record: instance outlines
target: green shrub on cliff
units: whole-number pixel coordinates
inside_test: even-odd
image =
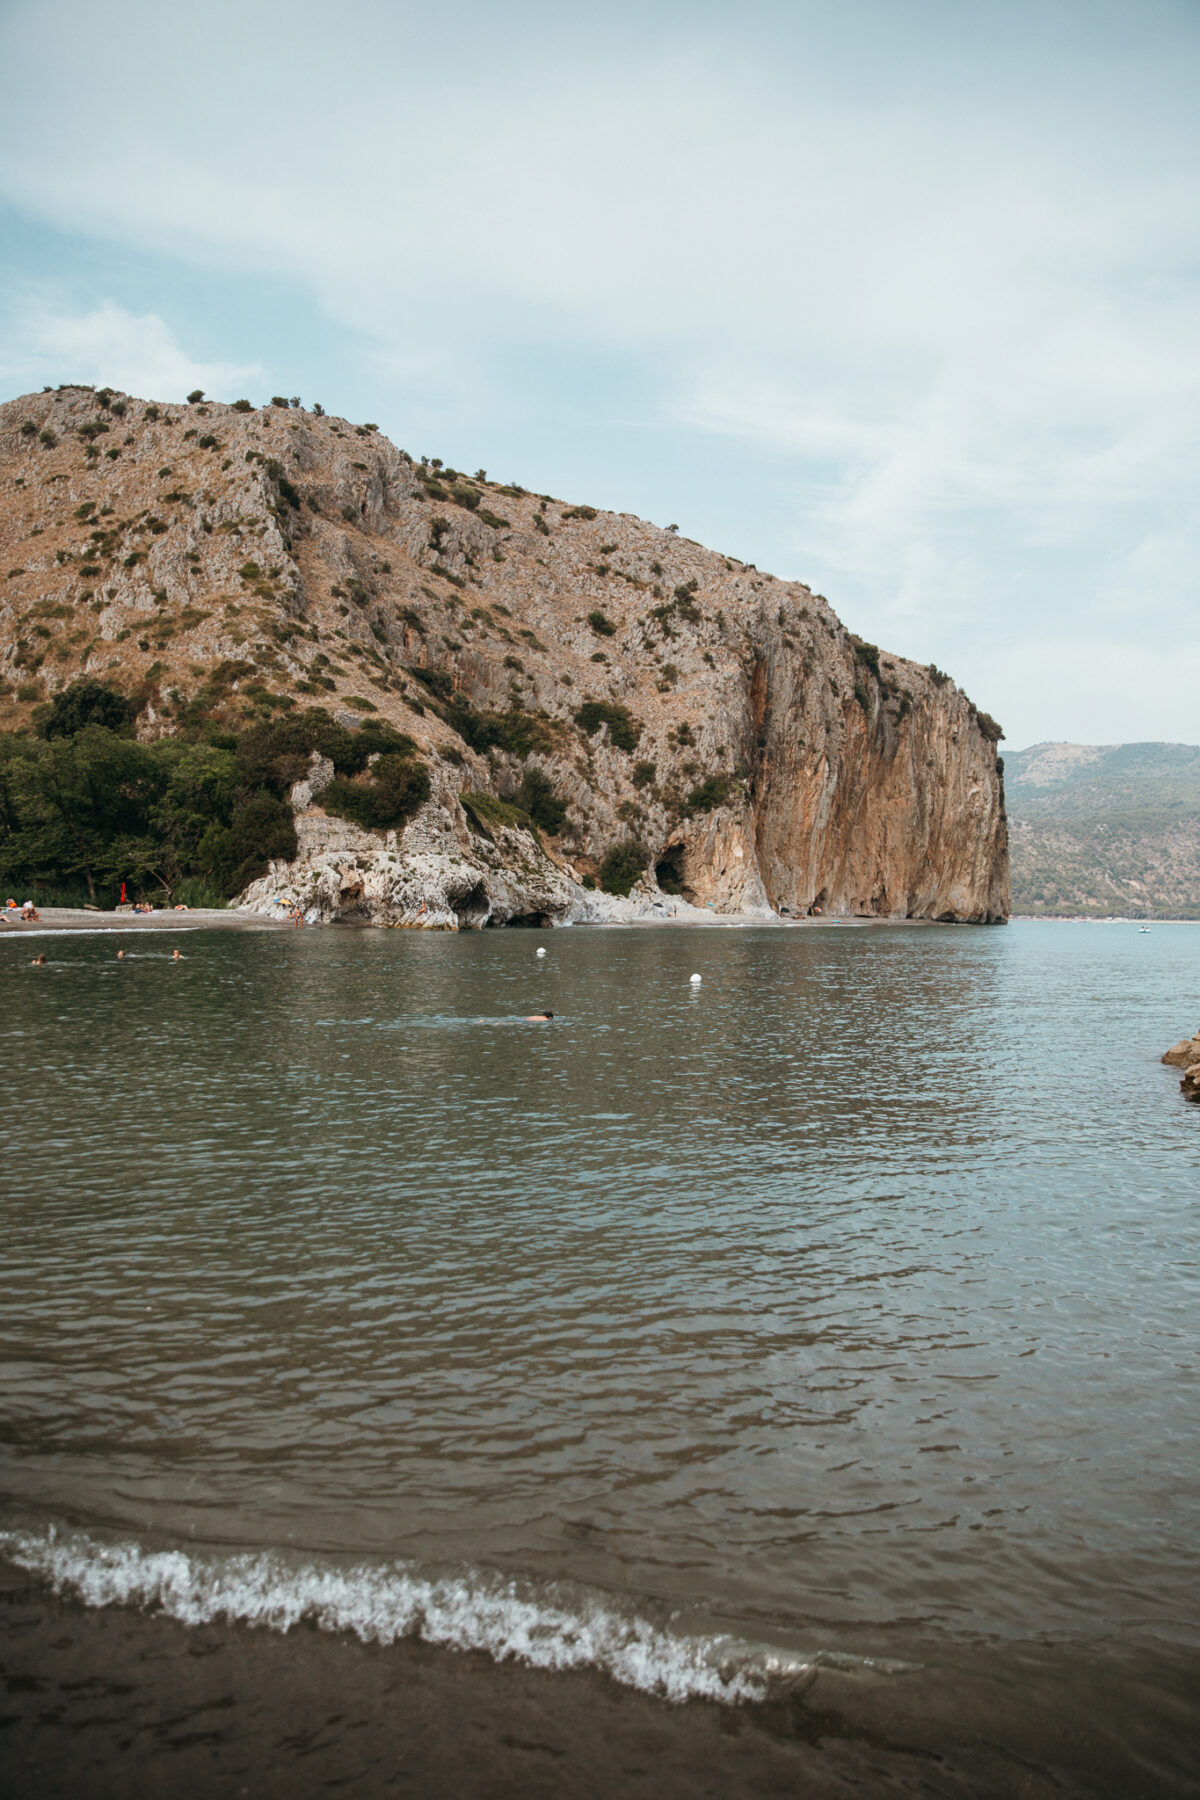
[[[639,841],[632,839],[609,849],[602,861],[598,873],[599,886],[607,893],[625,898],[647,867],[651,854]]]
[[[560,834],[566,825],[568,816],[566,803],[556,795],[549,777],[540,769],[530,768],[525,771],[515,797],[516,804],[542,829],[554,837]]]
[[[95,679],[81,679],[58,693],[37,724],[38,735],[46,739],[70,737],[90,723],[100,725],[114,732],[126,732],[132,725],[135,709],[127,699],[107,684]]]
[[[534,832],[532,819],[519,805],[485,791],[464,791],[457,796],[472,826],[480,835],[493,841],[490,826],[500,826]]]
[[[477,710],[455,689],[453,677],[447,672],[413,665],[406,671],[424,686],[434,699],[438,713],[463,739],[469,747],[479,752],[497,748],[519,758],[552,750],[554,739],[550,724],[544,716],[527,713],[515,703],[504,713]]]
[[[603,726],[608,726],[610,741],[618,748],[630,753],[634,750],[641,732],[641,725],[623,705],[588,699],[575,714],[575,723],[589,736],[595,736]]]
[[[337,776],[320,794],[319,803],[326,812],[347,819],[368,829],[385,830],[397,828],[413,815],[429,796],[430,782],[426,765],[407,751],[381,756],[371,769],[367,781],[356,781]]]
[[[736,794],[736,785],[729,775],[719,774],[708,777],[688,793],[685,811],[692,813],[709,811],[724,805]]]
[[[856,663],[864,665],[881,684],[884,679],[880,664],[880,652],[877,646],[851,633],[849,637]]]

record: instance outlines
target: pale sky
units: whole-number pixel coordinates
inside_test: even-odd
[[[402,447],[571,499],[639,514],[825,593],[852,631],[948,671],[1005,726],[1008,743],[1200,738],[1200,7],[1192,0],[1007,0],[676,3],[410,5],[407,0],[207,0],[203,6],[132,0],[3,0],[0,4],[0,395],[78,379],[172,400],[198,385],[219,399],[288,393],[380,427]]]

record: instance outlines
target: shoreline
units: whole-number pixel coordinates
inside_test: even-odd
[[[48,907],[41,909],[38,920],[25,922],[17,915],[8,915],[0,926],[0,944],[7,939],[49,933],[92,933],[109,931],[128,932],[215,928],[241,930],[274,930],[290,928],[288,922],[237,910],[199,908],[180,913],[168,910],[142,915],[78,908]]]
[[[0,941],[49,934],[91,935],[108,932],[191,931],[202,929],[275,932],[296,930],[291,921],[246,908],[197,908],[182,912],[166,910],[140,915],[112,911],[45,906],[38,920],[25,922],[16,914],[0,914]],[[849,916],[791,917],[738,914],[699,914],[693,909],[688,916],[643,916],[622,920],[586,921],[532,928],[506,926],[495,929],[564,930],[664,928],[739,930],[753,928],[822,930],[831,928],[856,930],[895,927],[932,927],[950,923],[931,919]],[[1047,925],[1200,925],[1200,919],[1142,919],[1116,916],[1101,918],[1068,916],[1052,918],[1013,914],[1003,923]],[[333,921],[331,925],[312,924],[314,929],[361,930],[395,930],[366,919]]]
[[[1121,1713],[1120,1697],[1141,1666],[1086,1659],[1091,1691],[1078,1697],[1079,1650],[1037,1654],[1037,1691],[1030,1693],[1030,1646],[1005,1647],[972,1657],[948,1684],[944,1653],[897,1671],[864,1661],[852,1672],[831,1660],[800,1690],[737,1706],[700,1698],[678,1703],[619,1684],[594,1669],[546,1670],[406,1637],[388,1645],[305,1625],[284,1631],[227,1620],[190,1624],[136,1606],[87,1606],[0,1556],[0,1610],[5,1626],[8,1718],[0,1800],[152,1800],[162,1792],[167,1755],[173,1800],[251,1793],[263,1800],[294,1800],[336,1785],[356,1800],[382,1800],[398,1790],[479,1800],[689,1800],[701,1793],[732,1800],[853,1800],[864,1793],[930,1800],[1056,1800],[1067,1786],[1096,1800],[1179,1800],[1193,1788],[1185,1724],[1164,1748],[1156,1717],[1136,1723]],[[1191,1666],[1188,1655],[1155,1647],[1178,1707],[1187,1710]]]
[[[0,927],[0,942],[48,934],[95,935],[109,932],[188,931],[203,929],[279,932],[297,930],[290,919],[243,909],[191,909],[181,914],[169,910],[143,915],[76,908],[44,907],[36,921],[24,921],[11,913]],[[776,915],[740,914],[693,914],[689,916],[642,916],[626,919],[572,921],[535,927],[506,925],[486,929],[528,931],[534,935],[570,930],[625,930],[674,928],[686,930],[807,929],[958,928],[962,925],[930,919],[851,916],[789,918]],[[401,928],[367,919],[307,920],[305,929],[345,931],[394,931]],[[464,929],[447,935],[482,936],[482,931]]]

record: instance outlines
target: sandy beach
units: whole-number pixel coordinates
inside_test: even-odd
[[[939,1800],[1050,1800],[1063,1790],[1056,1770],[1064,1765],[1093,1800],[1130,1794],[1173,1796],[1184,1791],[1171,1760],[1149,1775],[1143,1734],[1118,1704],[1121,1671],[1111,1672],[1113,1726],[1108,1731],[1070,1716],[1070,1657],[1036,1696],[1016,1682],[998,1711],[996,1686],[962,1678],[952,1692],[936,1666],[897,1682],[877,1674],[822,1668],[807,1688],[758,1706],[671,1705],[585,1670],[557,1674],[410,1641],[384,1646],[304,1627],[286,1633],[215,1622],[193,1628],[134,1609],[87,1609],[0,1560],[0,1603],[6,1634],[7,1729],[1,1800],[154,1800],[168,1789],[179,1800],[251,1795],[285,1800],[333,1789],[367,1800],[398,1792],[464,1800],[616,1800],[689,1800],[702,1794],[730,1800],[833,1800],[866,1794]]]
[[[259,930],[294,929],[286,919],[276,919],[238,910],[200,908],[177,912],[166,909],[148,914],[81,908],[40,907],[38,920],[23,922],[18,911],[0,914],[0,943],[6,938],[43,933],[115,931],[138,933],[147,931],[208,929]]]

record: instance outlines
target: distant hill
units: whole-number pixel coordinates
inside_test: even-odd
[[[1014,913],[1036,916],[1112,916],[1200,918],[1200,745],[1145,742],[1096,746],[1046,742],[1005,756],[1005,780],[1009,819]]]

